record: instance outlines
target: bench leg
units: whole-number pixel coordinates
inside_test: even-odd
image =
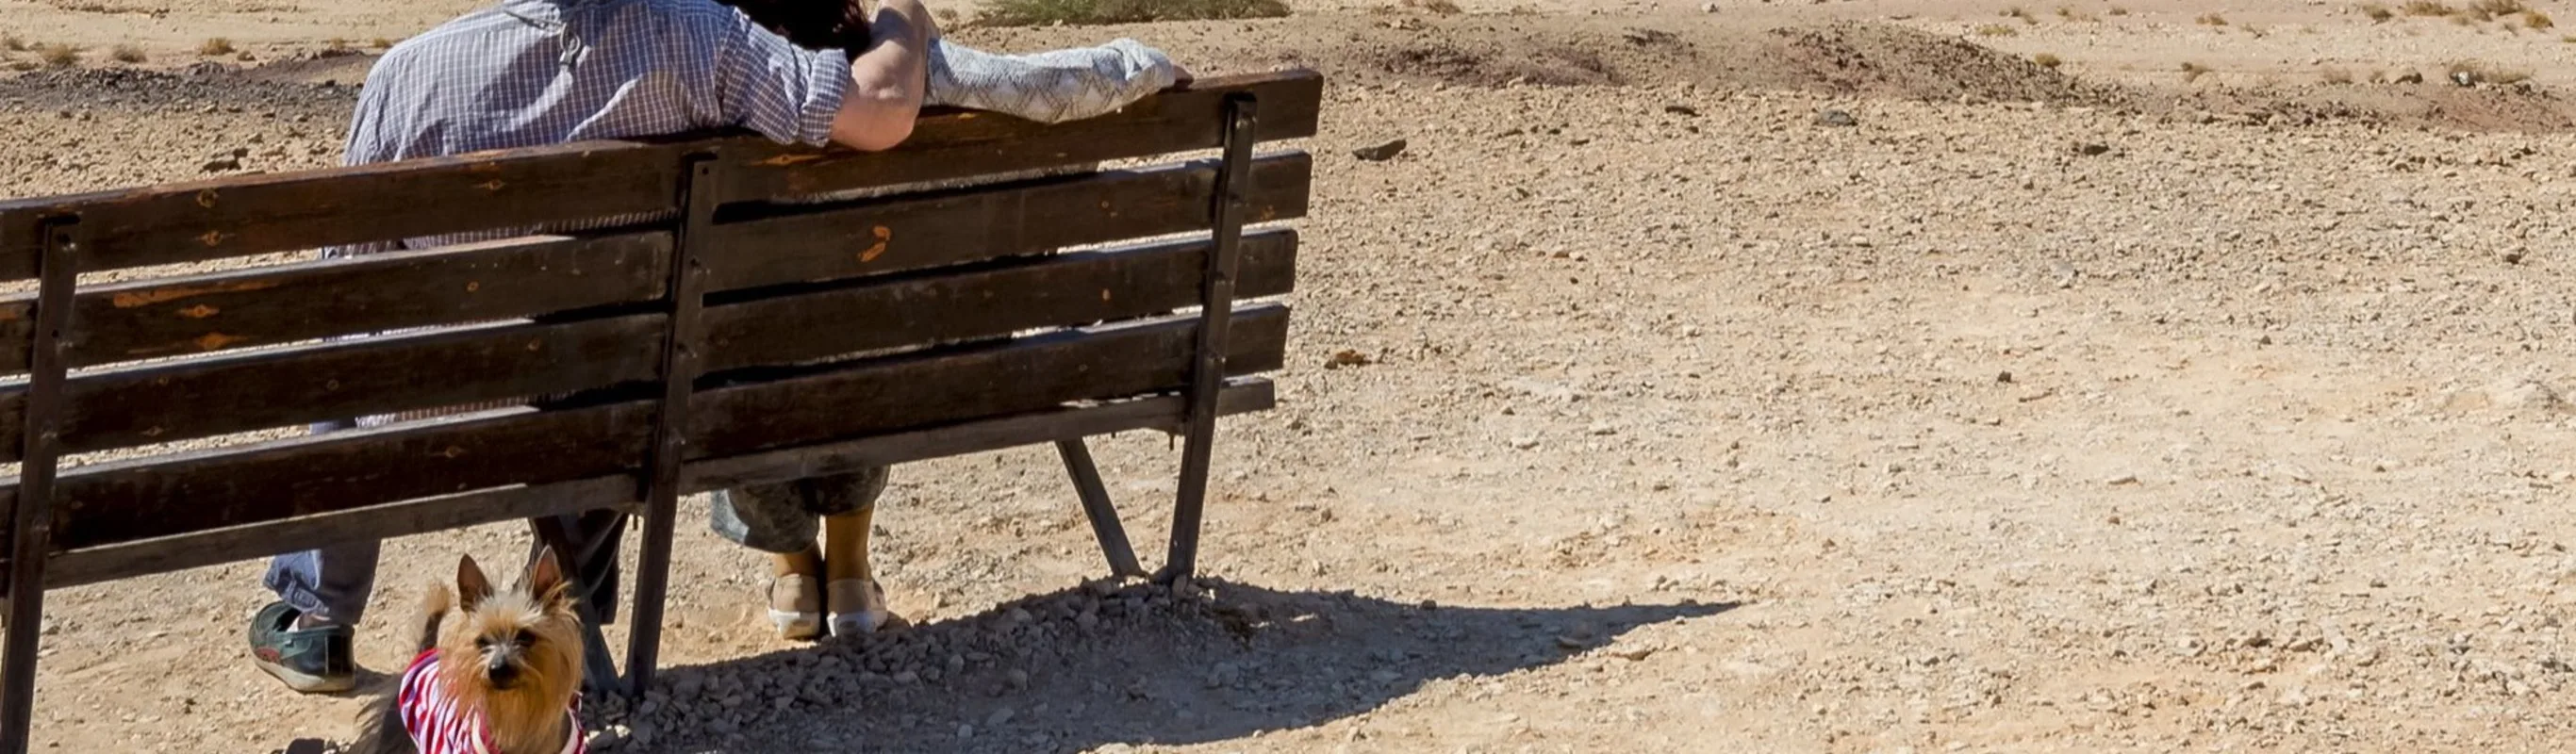
[[[1147,575],[1138,561],[1084,439],[1057,441],[1056,446],[1080,498],[1083,509],[1113,574],[1124,577],[1143,577]]]
[[[73,258],[86,236],[78,223],[57,221],[44,225],[44,242],[37,269],[40,280],[35,326],[28,349],[29,377],[23,411],[22,459],[8,551],[7,599],[5,649],[0,651],[0,754],[23,754],[28,751],[42,617],[45,571],[50,553],[59,445],[58,424],[63,412],[67,370],[61,348],[75,291],[77,265]]]
[[[1214,436],[1218,393],[1222,388],[1229,326],[1233,311],[1241,231],[1245,222],[1246,198],[1251,192],[1251,168],[1257,109],[1255,99],[1248,93],[1229,96],[1225,103],[1224,156],[1211,199],[1212,245],[1203,269],[1202,306],[1183,428],[1186,434],[1167,563],[1154,581],[1169,585],[1194,574]]]
[[[601,622],[589,598],[591,585],[584,582],[577,562],[582,555],[557,517],[545,517],[530,520],[537,539],[554,552],[563,569],[568,591],[574,595],[574,605],[581,620],[584,634],[584,686],[590,691],[620,694],[624,692],[623,683],[602,631]]]

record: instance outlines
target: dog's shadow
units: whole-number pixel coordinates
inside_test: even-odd
[[[975,616],[706,665],[666,668],[641,706],[607,698],[585,706],[594,727],[635,731],[616,751],[804,752],[809,751],[1078,751],[1113,744],[1189,744],[1239,738],[1265,731],[1309,726],[1364,713],[1440,679],[1492,677],[1552,664],[1608,644],[1639,626],[1719,614],[1733,603],[1513,609],[1405,604],[1341,593],[1281,592],[1240,584],[1202,581],[1206,588],[1179,593],[1148,586],[1076,589],[1014,601]]]

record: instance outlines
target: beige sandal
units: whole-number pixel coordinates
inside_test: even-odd
[[[844,579],[830,581],[827,589],[831,631],[836,636],[854,636],[871,634],[886,625],[892,617],[881,586],[872,579]]]
[[[805,575],[792,574],[774,577],[769,586],[769,616],[782,639],[795,640],[811,640],[821,637],[823,628],[822,595],[813,586],[815,579]]]

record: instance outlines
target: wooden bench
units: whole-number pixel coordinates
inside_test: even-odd
[[[1287,308],[1243,300],[1289,293],[1298,237],[1287,228],[1244,229],[1305,214],[1312,161],[1300,151],[1255,154],[1254,143],[1315,134],[1322,79],[1300,71],[1202,81],[1099,118],[1048,127],[984,113],[928,113],[905,148],[883,153],[805,150],[738,135],[578,144],[0,202],[0,281],[37,281],[32,291],[0,298],[0,374],[26,377],[0,386],[1,462],[18,462],[22,475],[5,489],[8,593],[0,753],[26,751],[44,589],[190,568],[330,544],[580,511],[620,509],[643,517],[623,683],[599,641],[590,662],[610,682],[640,693],[654,670],[678,497],[687,493],[1040,443],[1056,444],[1113,573],[1144,577],[1083,442],[1087,436],[1142,428],[1186,435],[1165,581],[1193,571],[1216,417],[1271,407],[1271,384],[1253,375],[1282,366]],[[337,245],[617,218],[661,218],[629,226],[342,259],[241,260]],[[793,203],[785,198],[1157,156],[1161,164],[835,203]],[[572,392],[574,399],[319,435],[259,433],[321,421]]]

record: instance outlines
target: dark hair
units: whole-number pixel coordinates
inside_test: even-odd
[[[854,53],[865,48],[869,41],[869,29],[863,4],[855,0],[717,0],[745,13],[752,21],[778,34],[794,44],[810,49],[842,49]]]

